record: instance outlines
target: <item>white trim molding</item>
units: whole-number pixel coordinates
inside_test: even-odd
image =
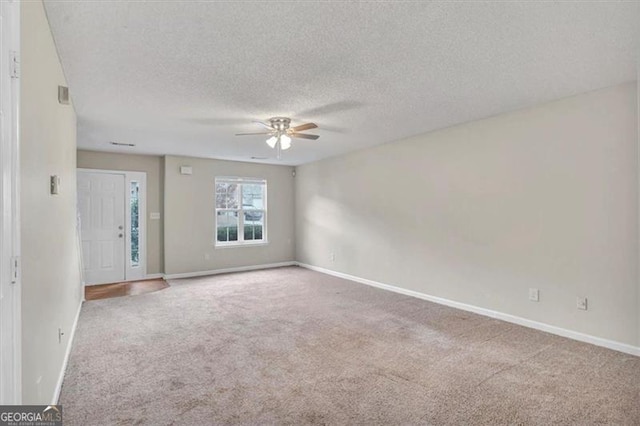
[[[429,301],[435,303],[470,312],[496,319],[557,335],[579,341],[603,347],[636,356],[640,356],[640,347],[635,346],[598,337],[551,325],[504,313],[427,294],[363,278],[300,262],[296,262],[298,266],[315,271],[393,292]]]
[[[20,53],[20,18],[21,2],[16,0],[0,1],[0,71],[0,232],[0,405],[19,405],[22,401],[22,336],[21,313],[22,287],[21,272],[20,205]]]
[[[162,279],[164,278],[164,274],[160,273],[157,273],[153,274],[147,274],[142,280],[142,281],[147,280],[158,279]]]
[[[73,344],[74,339],[83,302],[81,301],[78,307],[72,327],[70,332],[64,357],[58,379],[51,402],[51,405],[56,405],[58,402],[66,371]]]
[[[130,282],[136,282],[150,280],[160,279],[164,279],[165,275],[161,273],[156,273],[154,274],[148,274],[143,277],[139,278],[124,279],[124,280],[111,283],[86,284],[84,284],[83,289],[86,287],[90,287],[103,285],[116,284]]]
[[[237,272],[251,271],[256,270],[276,268],[290,266],[296,266],[298,262],[292,261],[287,261],[285,262],[257,265],[245,266],[212,270],[172,274],[165,274],[163,278],[167,280],[172,279],[187,278],[221,274]]]

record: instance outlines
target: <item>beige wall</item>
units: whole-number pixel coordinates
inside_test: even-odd
[[[297,260],[333,270],[629,344],[639,345],[638,252],[638,198],[636,84],[626,84],[553,102],[541,106],[462,125],[299,167],[296,179],[296,234]],[[576,296],[588,296],[589,311],[576,310]],[[528,301],[528,287],[540,288],[540,303]]]
[[[166,156],[165,161],[165,270],[167,274],[203,271],[282,262],[294,260],[294,201],[293,167],[182,157]],[[214,234],[215,194],[214,181],[216,176],[230,176],[264,178],[268,184],[267,219],[268,245],[250,247],[214,248]],[[193,166],[193,175],[180,175],[179,170],[182,165]]]
[[[637,82],[636,86],[637,98],[636,106],[637,122],[637,137],[638,153],[636,170],[638,174],[637,176],[638,184],[638,193],[639,211],[638,218],[639,222],[638,233],[638,240],[640,243],[640,65],[637,69]],[[638,271],[638,278],[637,301],[638,310],[637,337],[637,342],[640,346],[640,248],[639,246]]]
[[[164,158],[157,156],[122,154],[78,150],[77,157],[78,168],[146,172],[147,178],[147,211],[146,215],[147,231],[147,274],[164,273],[164,245],[163,241],[164,195]],[[151,212],[160,212],[160,220],[153,220],[149,217]]]
[[[21,135],[20,140],[21,162],[22,316],[22,368],[23,404],[48,404],[52,400],[75,317],[81,300],[81,288],[77,250],[76,219],[76,116],[72,106],[57,104],[57,87],[66,83],[49,28],[42,2],[22,2],[21,32]],[[49,195],[49,175],[58,175],[61,179],[60,195]],[[62,342],[58,343],[58,326],[65,333]]]

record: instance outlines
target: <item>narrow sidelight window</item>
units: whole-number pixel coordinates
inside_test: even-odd
[[[139,190],[140,186],[138,181],[131,181],[130,186],[130,202],[131,220],[130,231],[131,257],[130,261],[132,267],[139,266],[139,251],[140,247],[139,226],[139,222],[140,218],[139,213]]]

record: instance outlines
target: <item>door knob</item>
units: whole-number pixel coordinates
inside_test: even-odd
[[[123,226],[121,224],[118,228],[119,230],[123,230]]]
[[[119,238],[123,238],[123,234],[121,233],[119,234],[118,235]]]

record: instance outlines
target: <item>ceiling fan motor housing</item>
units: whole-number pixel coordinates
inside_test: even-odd
[[[271,125],[275,130],[280,131],[286,131],[290,126],[291,119],[286,117],[274,117],[269,120]]]

